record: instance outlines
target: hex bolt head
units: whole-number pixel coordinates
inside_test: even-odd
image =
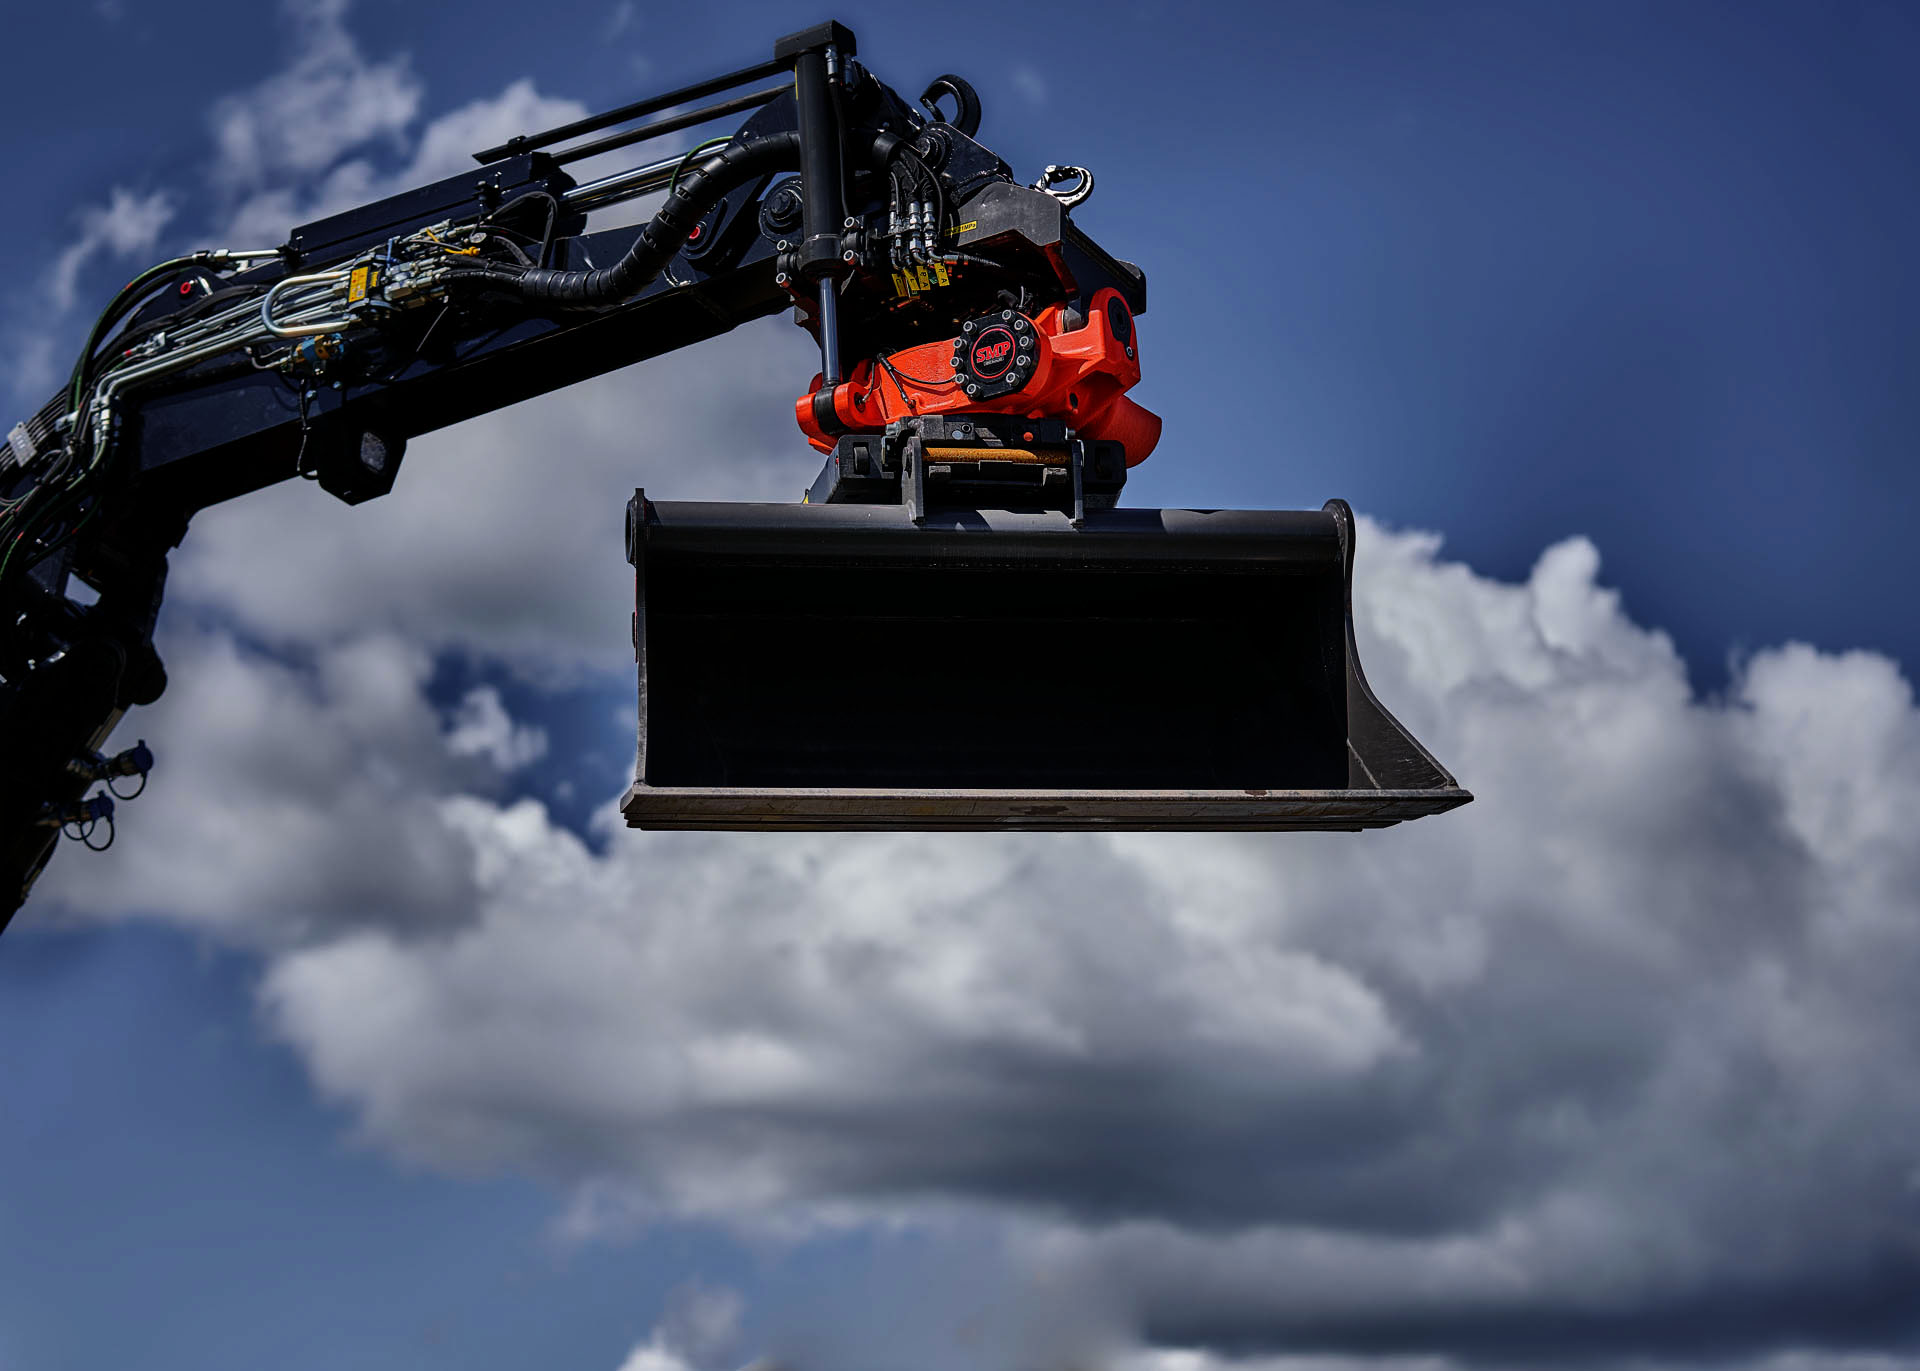
[[[1129,359],[1133,359],[1135,356],[1135,350],[1133,346],[1129,345],[1125,349],[1125,356]]]
[[[1003,322],[1011,321],[1013,318],[1013,311],[1010,309],[1003,309],[1000,316]]]
[[[979,387],[973,383],[966,386],[966,392],[970,397],[979,395]]]
[[[968,321],[963,324],[963,333],[970,333],[974,331],[975,325],[973,321]]]

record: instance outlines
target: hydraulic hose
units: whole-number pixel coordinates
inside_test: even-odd
[[[218,270],[242,263],[279,257],[279,250],[202,250],[159,263],[141,272],[120,291],[97,319],[76,362],[70,382],[70,408],[78,412],[99,343],[111,328],[154,284],[171,274],[189,267],[203,266]]]
[[[611,267],[577,272],[540,268],[531,269],[501,284],[530,304],[575,308],[609,306],[631,298],[658,276],[672,257],[685,246],[689,232],[727,193],[761,176],[799,168],[801,143],[797,132],[785,132],[729,145],[682,176],[627,253]]]

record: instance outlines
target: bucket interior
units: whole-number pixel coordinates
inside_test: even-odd
[[[1348,783],[1345,599],[1337,546],[1325,557],[1235,564],[1214,554],[1183,561],[1174,545],[1153,561],[1101,556],[1096,543],[1077,534],[1085,555],[1033,558],[977,532],[960,553],[883,558],[824,548],[759,557],[726,537],[681,539],[646,551],[640,572],[644,783],[653,787],[818,787],[1193,790],[1344,789]]]

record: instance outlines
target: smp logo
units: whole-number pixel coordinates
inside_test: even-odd
[[[985,344],[975,348],[974,361],[977,366],[990,366],[1002,362],[1012,350],[1013,344],[1009,339]]]
[[[1011,332],[1003,328],[986,330],[975,343],[971,355],[972,371],[981,378],[991,380],[1004,374],[1012,363],[1016,343]]]

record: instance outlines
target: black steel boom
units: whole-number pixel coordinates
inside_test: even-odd
[[[771,60],[478,152],[473,171],[295,228],[279,248],[191,253],[144,272],[106,306],[63,388],[0,444],[0,928],[24,898],[63,832],[99,847],[112,836],[114,783],[145,783],[146,746],[100,753],[125,710],[156,700],[167,681],[152,640],[169,554],[199,510],[299,475],[354,504],[390,491],[410,438],[693,343],[789,307],[820,346],[820,376],[796,404],[796,419],[826,466],[796,510],[714,521],[637,502],[635,568],[663,587],[653,627],[708,660],[704,669],[639,636],[644,710],[681,711],[644,766],[628,814],[661,827],[1364,826],[1430,812],[1468,798],[1367,693],[1343,625],[1352,522],[1332,513],[1255,520],[1266,545],[1247,553],[1234,522],[1110,512],[1130,466],[1151,452],[1161,424],[1123,394],[1136,382],[1145,277],[1084,235],[1068,214],[1093,188],[1087,170],[1051,166],[1029,187],[977,139],[981,102],[965,80],[943,74],[910,103],[860,66],[853,33],[829,22],[779,40]],[[1222,692],[1156,667],[1123,717],[1151,775],[1083,733],[1081,669],[1119,670],[1133,635],[1176,637],[1195,653],[1260,614],[1284,630],[1267,651],[1219,657],[1250,730],[1240,742],[1187,716]],[[813,744],[771,750],[739,733],[721,663],[747,643],[734,630],[835,656],[836,666],[771,718],[817,725]],[[910,633],[915,672],[947,675],[943,694],[854,649],[875,622],[922,611],[929,625],[968,623],[964,643],[924,624]],[[573,173],[585,160],[745,113],[728,136],[582,182]],[[994,624],[1048,679],[969,712],[936,701],[992,688]],[[594,228],[599,212],[653,194],[661,202],[639,226]],[[896,794],[789,804],[821,786]],[[943,718],[944,742],[908,737],[928,708]],[[1049,799],[1085,780],[1120,799]],[[1048,643],[1060,624],[1075,625],[1088,654]],[[878,746],[857,722],[862,708],[896,734]],[[1177,813],[1149,790],[1212,796]],[[780,623],[764,611],[772,583],[792,612]],[[1363,749],[1413,761],[1375,774]],[[978,597],[965,613],[915,597]],[[1011,787],[1021,798],[980,799],[980,785]]]

